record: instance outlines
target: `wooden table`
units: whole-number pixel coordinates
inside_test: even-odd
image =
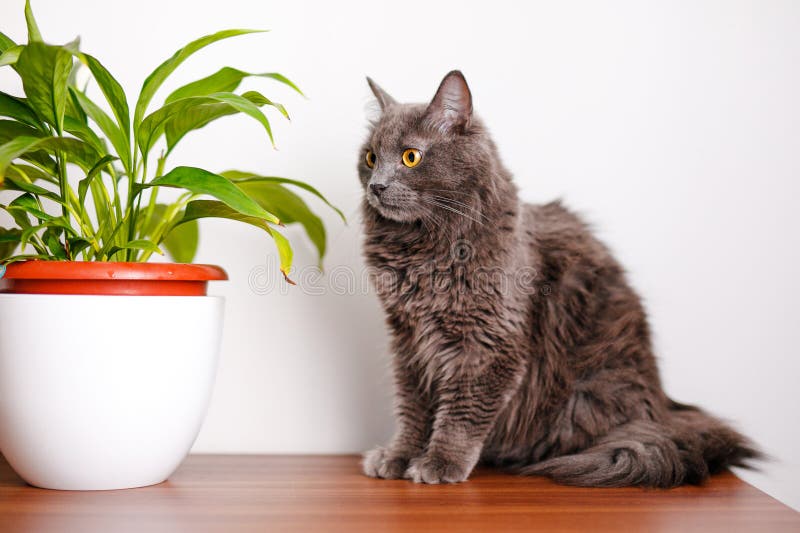
[[[543,478],[516,477],[485,470],[478,470],[468,482],[459,485],[425,486],[403,481],[384,481],[365,478],[360,472],[357,456],[209,456],[191,456],[168,482],[142,489],[100,492],[72,492],[37,489],[25,485],[0,456],[0,532],[123,532],[358,531],[378,532],[425,531],[646,531],[759,532],[800,531],[800,515],[729,473],[718,475],[703,487],[683,487],[671,490],[613,489],[586,489],[558,486]]]

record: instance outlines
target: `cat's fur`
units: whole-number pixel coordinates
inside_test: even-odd
[[[672,401],[662,391],[643,305],[607,248],[592,235],[585,223],[559,203],[532,205],[519,202],[516,188],[483,124],[472,113],[471,94],[460,71],[448,73],[430,105],[400,105],[369,79],[382,110],[359,156],[358,172],[364,189],[365,254],[369,264],[378,269],[375,282],[393,337],[398,429],[390,444],[365,453],[363,468],[368,476],[432,483],[465,481],[479,459],[520,473],[546,475],[562,483],[591,486],[639,485],[661,487],[700,482],[711,473],[758,455],[744,437],[699,409]],[[422,162],[412,169],[403,165],[401,155],[406,148],[418,148],[422,154]],[[376,155],[374,169],[364,159],[368,149]]]

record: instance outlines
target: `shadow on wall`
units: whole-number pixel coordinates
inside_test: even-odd
[[[363,274],[364,270],[361,258],[361,223],[357,216],[350,215],[350,225],[337,236],[332,234],[330,256],[327,261],[326,280],[319,285],[324,287],[324,294],[311,296],[304,301],[312,321],[319,329],[319,337],[328,342],[327,358],[321,358],[327,374],[334,383],[345,386],[347,390],[341,390],[338,405],[343,411],[340,416],[341,427],[336,429],[341,438],[356,446],[352,451],[362,451],[389,440],[393,427],[392,406],[393,388],[387,330],[382,308]],[[355,263],[359,265],[358,270],[351,267]]]
[[[324,274],[313,267],[299,267],[291,276],[299,285],[289,288],[277,271],[277,260],[271,255],[264,260],[263,237],[256,232],[232,231],[209,221],[208,232],[226,231],[224,239],[209,238],[203,243],[200,260],[238,256],[226,264],[232,282],[213,287],[214,293],[227,298],[226,315],[220,369],[209,413],[193,451],[219,453],[358,453],[388,440],[393,429],[392,402],[393,394],[387,331],[382,310],[365,277],[361,255],[361,226],[356,210],[348,214],[348,226],[333,222],[327,224],[330,234]],[[296,247],[296,265],[314,265],[315,257],[310,247],[291,226],[286,233]]]

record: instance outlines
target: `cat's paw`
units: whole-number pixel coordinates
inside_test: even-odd
[[[430,456],[426,455],[411,460],[408,469],[404,472],[404,477],[418,483],[434,484],[445,483],[458,483],[466,480],[471,472],[471,467],[461,463],[449,461],[438,456]]]
[[[372,477],[386,479],[401,479],[408,466],[409,461],[407,458],[395,455],[391,451],[381,447],[377,447],[365,453],[362,462],[363,470],[366,475]]]

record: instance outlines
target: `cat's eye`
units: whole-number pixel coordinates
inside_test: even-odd
[[[420,163],[422,156],[419,150],[413,148],[409,148],[404,151],[402,155],[402,160],[405,166],[412,168],[416,166]]]
[[[377,156],[370,150],[369,149],[366,153],[365,157],[365,161],[368,167],[373,169],[377,160]]]

